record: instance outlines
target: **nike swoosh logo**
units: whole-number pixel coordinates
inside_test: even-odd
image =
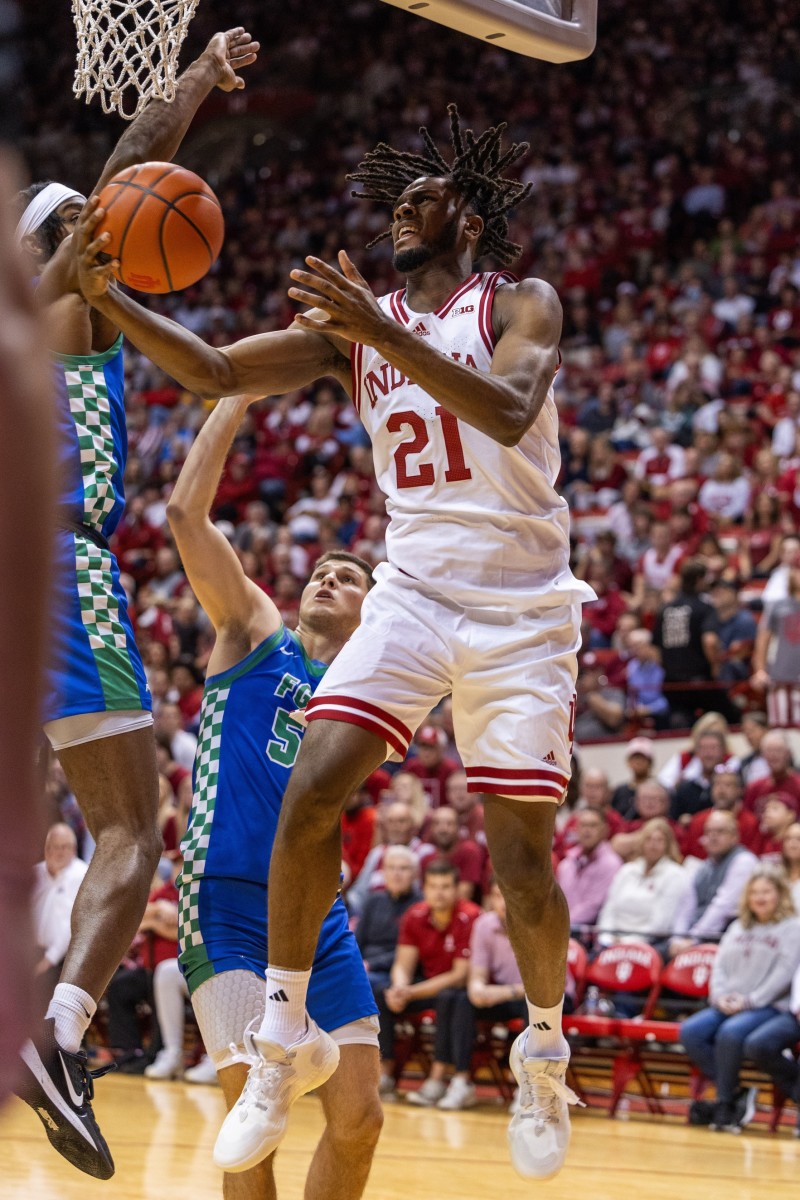
[[[76,1092],[73,1086],[66,1064],[59,1054],[59,1060],[61,1064],[66,1083],[68,1094],[73,1104],[79,1108],[83,1107],[84,1101],[84,1097],[82,1092]]]
[[[58,1091],[42,1063],[38,1053],[32,1042],[27,1041],[20,1052],[22,1059],[54,1106],[76,1130],[93,1148],[97,1149],[94,1141],[85,1125],[70,1108],[65,1106],[64,1099]]]

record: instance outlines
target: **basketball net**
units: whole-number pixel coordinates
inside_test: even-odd
[[[132,120],[153,97],[168,102],[174,100],[179,52],[199,0],[71,0],[78,43],[78,58],[73,89],[76,96],[85,96],[87,104],[98,93],[105,113],[115,111],[126,120]]]

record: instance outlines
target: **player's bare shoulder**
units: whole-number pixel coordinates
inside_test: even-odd
[[[560,336],[562,321],[562,306],[555,289],[547,281],[537,278],[527,278],[514,282],[510,282],[497,289],[494,300],[492,318],[495,335],[497,339],[510,328],[526,329],[540,341],[557,343]]]

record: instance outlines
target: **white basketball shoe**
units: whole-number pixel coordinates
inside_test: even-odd
[[[508,1136],[512,1163],[517,1172],[525,1178],[546,1179],[556,1174],[564,1163],[570,1139],[569,1104],[583,1104],[565,1082],[569,1057],[554,1059],[524,1057],[524,1049],[527,1033],[526,1028],[515,1041],[510,1052],[510,1067],[519,1087],[518,1106],[509,1125]]]
[[[242,1094],[223,1122],[213,1152],[214,1163],[228,1173],[247,1170],[273,1153],[285,1135],[290,1107],[301,1096],[323,1085],[336,1070],[339,1060],[339,1048],[332,1038],[308,1018],[308,1029],[304,1039],[287,1047],[263,1038],[250,1028],[245,1031],[244,1043],[252,1062]]]

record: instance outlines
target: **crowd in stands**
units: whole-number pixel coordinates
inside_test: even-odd
[[[788,0],[699,6],[672,0],[647,13],[619,0],[603,0],[598,50],[587,62],[567,68],[530,63],[366,0],[314,8],[289,0],[269,15],[271,45],[241,96],[210,102],[187,142],[185,161],[201,170],[221,196],[228,231],[220,262],[194,289],[150,302],[217,346],[289,323],[288,274],[310,252],[330,260],[344,246],[379,294],[397,287],[386,242],[367,255],[362,248],[386,223],[386,214],[352,198],[344,176],[380,138],[412,149],[421,121],[446,143],[446,103],[454,99],[476,128],[506,118],[511,136],[532,143],[521,173],[534,190],[510,224],[524,251],[516,272],[550,280],[564,304],[563,363],[554,383],[564,452],[559,487],[573,515],[573,567],[599,597],[586,607],[575,728],[580,756],[567,804],[559,812],[554,854],[575,935],[591,952],[618,936],[650,941],[666,959],[701,941],[743,937],[800,911],[800,777],[782,729],[800,725],[800,240],[799,32]],[[418,1102],[456,1108],[474,1102],[466,1057],[478,1011],[520,1013],[520,982],[503,947],[502,901],[492,883],[479,800],[466,791],[446,702],[421,732],[402,769],[377,771],[352,798],[342,820],[346,896],[382,1012],[383,1093],[393,1093],[393,1019],[421,1004],[438,1012],[435,1060]],[[351,405],[335,384],[326,380],[307,390],[254,403],[233,448],[213,513],[251,578],[272,596],[289,626],[296,620],[301,586],[317,554],[341,546],[376,564],[385,554],[386,505],[374,482],[370,448]],[[167,499],[208,408],[131,350],[127,353],[128,507],[114,540],[154,701],[160,761],[165,855],[176,861],[191,802],[191,773],[211,628],[187,585],[165,518]],[[28,129],[22,145],[35,174],[86,188],[96,176],[120,129],[95,111],[69,108],[70,32],[66,17],[40,29],[43,69],[25,82],[19,102]],[[71,826],[84,857],[92,844],[56,765],[48,782],[53,814]],[[590,742],[612,738],[628,742],[628,777],[609,779],[591,765]],[[650,735],[691,726],[692,746],[655,775]],[[769,916],[751,884],[765,864],[786,882]],[[739,997],[744,1013],[773,1007],[787,1039],[789,979],[780,996]],[[720,1035],[707,1023],[687,1049],[709,1074]],[[212,0],[199,9],[191,36],[199,47],[224,10]],[[259,37],[265,16],[261,0],[240,0],[236,17]],[[727,726],[740,723],[752,751],[739,760],[728,747]],[[735,1106],[738,1069],[722,1081],[722,1103]],[[129,1025],[115,1049],[137,1058]],[[775,1033],[759,1060],[776,1068]],[[722,1000],[743,987],[724,976]]]

